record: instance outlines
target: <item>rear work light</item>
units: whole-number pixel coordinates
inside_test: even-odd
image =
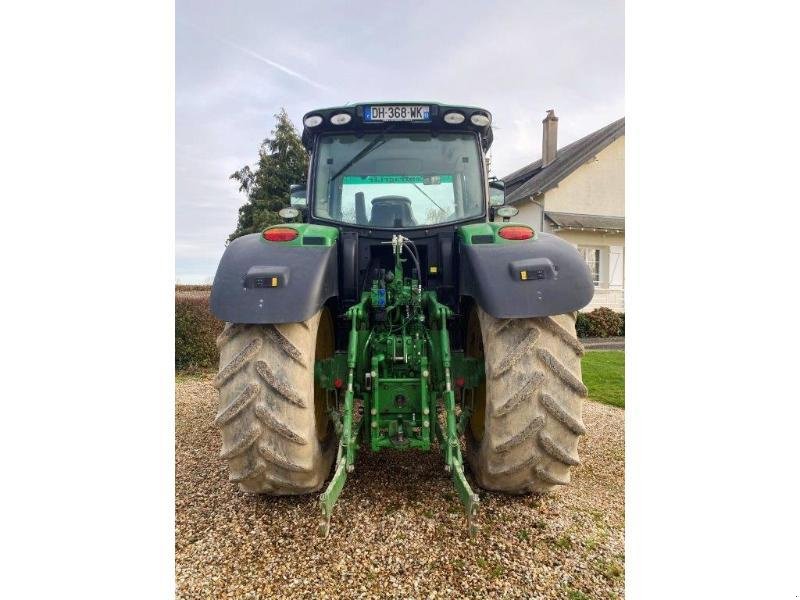
[[[264,230],[262,235],[265,240],[273,242],[285,242],[294,240],[298,236],[298,232],[294,228],[280,227]]]
[[[446,123],[451,124],[458,124],[463,123],[465,119],[464,115],[458,112],[449,112],[444,115],[443,119]]]
[[[526,240],[532,238],[535,232],[531,228],[522,226],[507,226],[499,229],[498,234],[501,237],[508,240]]]
[[[470,121],[475,125],[481,127],[486,127],[491,123],[491,119],[488,115],[480,113],[475,113],[470,117]]]
[[[350,122],[352,118],[350,114],[344,113],[341,113],[334,115],[330,118],[330,122],[335,125],[342,125],[346,124]]]

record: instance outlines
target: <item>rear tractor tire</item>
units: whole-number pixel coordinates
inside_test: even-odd
[[[468,462],[479,486],[486,489],[516,494],[551,491],[555,486],[569,484],[571,467],[579,464],[577,449],[579,436],[586,432],[581,418],[582,400],[588,393],[581,379],[581,357],[584,349],[575,334],[575,313],[539,318],[515,319],[496,319],[476,306],[469,317],[466,342],[467,355],[485,359],[486,382],[476,392],[473,414],[466,432]]]
[[[314,385],[314,361],[334,355],[333,322],[329,311],[324,309],[304,322],[272,325],[241,325],[228,323],[216,341],[220,352],[220,369],[213,383],[219,391],[219,407],[214,424],[221,429],[222,445],[220,456],[228,462],[230,480],[238,484],[241,491],[274,495],[293,495],[314,492],[321,488],[330,470],[335,454],[337,440],[325,409],[325,392]]]

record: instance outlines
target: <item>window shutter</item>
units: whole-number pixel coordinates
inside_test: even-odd
[[[612,288],[622,289],[624,286],[624,246],[609,246],[609,287]]]

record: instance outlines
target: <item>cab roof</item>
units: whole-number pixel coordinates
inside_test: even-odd
[[[314,139],[319,133],[342,132],[376,132],[385,131],[391,125],[395,131],[473,131],[479,133],[484,151],[488,150],[493,140],[491,125],[491,113],[483,108],[461,105],[454,105],[428,101],[405,101],[396,101],[362,102],[313,110],[306,113],[303,117],[302,143],[310,151],[313,147]],[[428,107],[427,118],[390,121],[371,121],[365,118],[371,107],[390,107]],[[449,113],[458,113],[464,116],[463,123],[451,124],[444,121],[444,116]],[[345,124],[338,125],[331,123],[331,117],[344,113],[350,115],[350,121]],[[472,116],[477,114],[489,117],[489,124],[482,126],[471,123]],[[322,119],[319,124],[312,127],[305,125],[308,118],[318,116]]]

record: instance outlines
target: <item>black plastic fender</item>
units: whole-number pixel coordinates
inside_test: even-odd
[[[488,313],[496,318],[518,318],[537,317],[561,314],[578,310],[590,302],[594,293],[594,284],[588,267],[573,246],[553,234],[539,233],[536,240],[503,244],[461,244],[460,269],[460,293],[473,298]]]
[[[252,324],[284,323],[304,321],[314,315],[328,299],[338,295],[337,272],[337,242],[330,246],[307,246],[285,245],[263,242],[260,234],[250,234],[236,239],[229,244],[220,261],[214,280],[210,298],[211,312],[219,319],[230,322]]]

